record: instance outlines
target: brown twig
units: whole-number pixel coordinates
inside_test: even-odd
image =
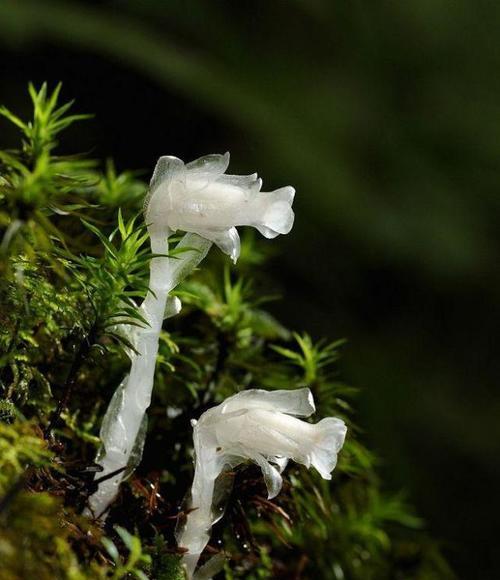
[[[62,395],[55,410],[52,414],[49,422],[44,431],[45,437],[49,437],[59,420],[62,413],[68,404],[75,385],[77,381],[79,371],[84,363],[95,340],[95,327],[93,327],[81,343],[75,355],[64,385]]]

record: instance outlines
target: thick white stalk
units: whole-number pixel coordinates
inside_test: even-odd
[[[104,455],[97,461],[104,469],[98,476],[101,478],[118,470],[127,467],[146,413],[151,401],[159,339],[168,295],[173,286],[169,259],[165,257],[156,257],[151,260],[150,269],[150,290],[141,307],[141,313],[150,326],[137,330],[134,345],[139,354],[133,354],[130,373],[121,386],[117,395],[120,399],[114,402],[118,407],[110,421],[103,440]],[[99,484],[98,489],[89,499],[90,513],[95,517],[100,517],[118,493],[119,486],[125,474],[122,472]],[[167,254],[168,244],[166,232],[160,234],[150,231],[152,252],[158,254]]]

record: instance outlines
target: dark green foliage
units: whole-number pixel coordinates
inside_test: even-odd
[[[57,288],[54,284],[54,271],[40,260],[30,261],[25,254],[15,256],[4,255],[5,269],[13,275],[4,277],[0,283],[0,294],[2,307],[0,311],[0,382],[6,399],[44,408],[51,402],[51,370],[56,366],[64,351],[64,343],[74,327],[78,325],[79,314],[78,305],[80,301],[78,296]]]
[[[114,542],[108,538],[103,538],[102,541],[115,566],[114,572],[112,576],[113,580],[129,576],[135,577],[139,580],[148,580],[146,574],[141,570],[142,566],[151,564],[151,557],[143,552],[141,542],[139,538],[132,535],[123,528],[117,526],[116,531],[123,543],[129,552],[124,562],[121,556],[119,550]]]
[[[256,268],[266,257],[251,235],[245,240],[239,270],[231,271],[222,255],[215,252],[176,290],[184,305],[180,315],[168,321],[162,335],[144,459],[135,475],[124,485],[103,529],[79,515],[91,491],[99,428],[109,398],[129,368],[125,351],[132,347],[122,330],[145,323],[135,308],[147,291],[148,264],[151,257],[144,226],[138,217],[123,219],[120,206],[137,217],[146,187],[130,172],[118,175],[110,162],[102,175],[91,161],[53,156],[56,134],[82,116],[66,116],[69,105],[57,106],[59,87],[50,96],[45,86],[38,92],[30,88],[35,110],[33,122],[24,123],[5,109],[1,113],[22,130],[22,149],[0,154],[2,176],[0,206],[2,225],[0,340],[0,550],[3,579],[40,578],[127,578],[175,580],[183,577],[174,532],[192,476],[190,420],[227,396],[248,387],[285,388],[311,387],[318,405],[317,418],[331,415],[343,417],[349,424],[349,435],[331,482],[324,481],[314,473],[292,466],[286,471],[284,490],[273,502],[267,500],[260,471],[249,465],[229,475],[234,484],[224,518],[215,526],[210,550],[226,549],[229,559],[225,567],[226,578],[406,578],[448,578],[451,574],[420,522],[399,494],[387,494],[377,476],[375,458],[363,445],[351,411],[354,390],[340,382],[336,365],[342,342],[315,342],[306,334],[291,333],[261,307],[270,294],[256,275]],[[29,557],[22,556],[20,546],[28,542]]]
[[[83,225],[95,235],[100,242],[100,255],[96,257],[88,255],[75,256],[68,252],[60,252],[67,268],[72,271],[74,278],[80,286],[81,293],[85,295],[92,309],[88,319],[82,323],[85,328],[87,335],[91,334],[94,340],[108,336],[115,339],[127,347],[132,348],[124,335],[117,332],[117,327],[123,324],[141,326],[147,324],[145,320],[137,311],[137,305],[147,292],[147,282],[149,261],[153,255],[147,244],[148,237],[145,225],[136,226],[136,217],[125,223],[120,210],[118,216],[118,227],[108,236],[103,235],[96,226],[82,220]]]

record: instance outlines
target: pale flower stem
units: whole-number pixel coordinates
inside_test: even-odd
[[[145,415],[151,401],[156,360],[167,298],[171,287],[171,281],[169,259],[164,257],[157,257],[152,259],[150,267],[150,290],[141,307],[142,314],[150,326],[139,330],[135,343],[136,350],[140,353],[133,356],[130,373],[123,386],[123,398],[119,410],[102,443],[105,451],[103,456],[98,462],[103,468],[99,478],[127,466]],[[89,499],[90,515],[100,517],[117,495],[120,484],[124,476],[122,472],[100,483],[97,490]],[[151,232],[151,246],[153,253],[166,254],[168,250],[168,240],[166,234],[156,235]]]
[[[189,552],[183,555],[182,562],[186,569],[187,579],[193,578],[196,567],[201,554],[208,543],[212,526],[214,521],[214,516],[212,511],[215,483],[215,473],[210,478],[204,472],[204,466],[197,461],[191,493],[192,493],[191,504],[193,510],[189,513],[185,527],[178,539],[179,546],[184,547],[189,547]],[[205,449],[203,452],[205,462],[210,463],[209,454],[215,455],[215,451],[211,449]]]
[[[180,547],[187,549],[182,559],[189,579],[202,580],[213,576],[220,563],[212,559],[195,572],[198,561],[209,540],[212,526],[222,515],[225,486],[223,478],[218,479],[226,466],[231,469],[248,460],[257,464],[261,469],[270,499],[277,496],[282,486],[282,472],[289,458],[308,467],[314,467],[324,479],[331,479],[331,474],[337,462],[337,456],[344,442],[347,429],[342,419],[327,417],[313,425],[300,418],[308,417],[315,412],[314,398],[308,387],[300,389],[267,391],[260,389],[249,389],[235,394],[216,406],[205,411],[198,420],[193,422],[193,438],[195,454],[195,469],[191,497],[191,509],[188,513],[186,523],[177,538]]]

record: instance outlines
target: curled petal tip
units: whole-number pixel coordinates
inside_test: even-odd
[[[222,154],[211,154],[203,156],[186,164],[186,169],[193,174],[198,175],[211,175],[214,177],[224,174],[229,164],[229,152]]]
[[[311,407],[312,411],[313,414],[316,410],[313,394],[309,388],[307,388],[307,401]]]

